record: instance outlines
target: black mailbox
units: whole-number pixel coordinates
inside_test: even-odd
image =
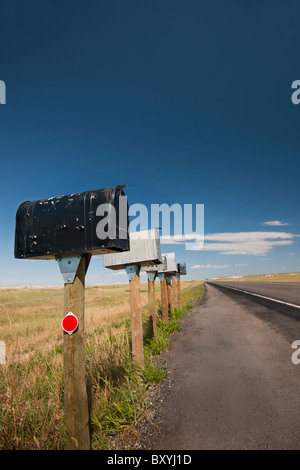
[[[185,275],[187,274],[186,267],[186,263],[178,263],[177,265],[178,273],[181,275]]]
[[[15,258],[52,259],[65,255],[73,256],[77,254],[102,254],[116,251],[120,252],[129,250],[128,216],[128,203],[121,185],[109,188],[73,194],[35,201],[24,202],[18,209],[16,216],[15,241]],[[104,213],[102,203],[114,208],[110,213],[110,221],[115,224],[115,230],[114,237],[104,236],[100,239],[97,227],[101,219],[103,224],[109,213]]]

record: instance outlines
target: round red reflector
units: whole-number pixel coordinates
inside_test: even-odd
[[[70,335],[77,329],[78,325],[78,320],[76,316],[71,312],[70,312],[63,318],[62,323],[62,327],[64,331]]]

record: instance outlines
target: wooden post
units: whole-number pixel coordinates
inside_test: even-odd
[[[172,313],[174,312],[173,296],[172,287],[171,281],[172,283],[172,275],[168,275],[166,276],[167,288],[168,302],[171,314]]]
[[[143,335],[142,324],[141,301],[140,298],[140,266],[128,266],[132,269],[127,270],[129,276],[130,296],[131,327],[132,337],[132,350],[133,362],[135,366],[139,369],[143,369],[144,367]]]
[[[64,378],[64,401],[65,429],[67,437],[67,450],[90,450],[89,420],[88,401],[86,383],[84,331],[84,309],[85,287],[85,277],[90,258],[82,255],[79,265],[73,284],[64,284],[64,307],[65,315],[71,312],[78,317],[78,329],[71,335],[64,333],[63,350]]]
[[[177,289],[178,301],[178,305],[180,309],[182,309],[182,305],[181,288],[181,281],[179,273],[177,276]]]
[[[161,301],[162,315],[162,319],[163,321],[168,322],[168,306],[167,289],[167,285],[165,275],[164,273],[160,273],[159,276],[160,280],[161,292]]]
[[[157,336],[156,308],[155,293],[155,281],[156,273],[154,272],[147,272],[148,280],[148,306],[150,325],[151,331],[151,335],[155,337]]]
[[[176,276],[174,273],[172,280],[172,284],[173,300],[173,305],[176,306],[174,305],[178,306],[177,289]]]

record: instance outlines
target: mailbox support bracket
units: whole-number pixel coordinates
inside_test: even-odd
[[[176,279],[180,279],[180,273],[176,273]]]
[[[157,275],[161,282],[163,281],[165,277],[165,273],[161,272],[160,271]]]
[[[56,258],[63,278],[64,284],[71,284],[73,283],[81,260],[81,255],[77,256],[75,256]]]
[[[166,277],[167,284],[170,285],[172,280],[173,274],[171,273],[166,273],[165,277]]]
[[[147,275],[148,281],[154,282],[153,281],[155,280],[156,276],[157,273],[154,271],[147,271]]]
[[[126,272],[128,276],[129,280],[130,281],[134,280],[139,267],[139,265],[129,265],[131,266],[126,266]]]

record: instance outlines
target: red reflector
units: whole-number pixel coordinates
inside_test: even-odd
[[[63,318],[62,322],[62,326],[63,330],[69,334],[71,334],[75,331],[78,326],[78,320],[76,316],[72,313],[70,312]]]

